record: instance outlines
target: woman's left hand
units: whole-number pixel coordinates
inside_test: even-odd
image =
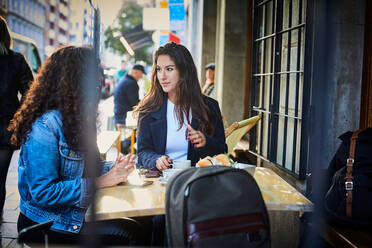
[[[206,138],[204,134],[202,132],[194,130],[191,126],[192,125],[188,125],[187,128],[187,140],[188,140],[193,144],[195,148],[200,148],[205,146],[206,144]]]
[[[119,154],[118,158],[115,164],[111,169],[110,171],[103,175],[98,178],[97,187],[100,188],[108,187],[113,186],[126,181],[129,174],[134,170],[135,160],[136,156],[134,155],[128,155],[124,156],[123,154]]]

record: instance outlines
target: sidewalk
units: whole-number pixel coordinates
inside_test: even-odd
[[[6,185],[6,199],[4,208],[3,219],[0,225],[0,247],[4,248],[8,248],[21,247],[17,243],[16,239],[18,234],[17,229],[17,222],[19,211],[19,196],[17,184],[18,184],[18,176],[17,169],[19,153],[19,150],[14,152],[8,173]]]

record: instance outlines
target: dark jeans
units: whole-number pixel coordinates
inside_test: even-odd
[[[95,223],[89,222],[85,222],[79,234],[76,234],[64,232],[50,231],[48,234],[48,239],[50,243],[57,244],[79,244],[96,239],[95,242],[103,243],[105,245],[136,245],[147,246],[150,244],[151,230],[151,225],[149,228],[148,224],[151,223],[151,219],[147,218],[140,218],[135,221],[124,219],[119,219],[96,221]],[[21,213],[20,212],[17,225],[18,233],[24,228],[31,226],[38,223],[31,220]],[[28,243],[44,243],[44,237],[42,233],[38,232],[27,237]],[[95,224],[96,236],[92,237],[91,234],[91,226]]]
[[[1,218],[1,217],[4,205],[6,193],[6,179],[9,167],[13,152],[13,150],[0,150],[0,220]]]

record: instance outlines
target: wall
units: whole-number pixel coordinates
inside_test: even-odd
[[[204,0],[193,0],[188,7],[187,14],[188,12],[187,21],[187,43],[186,45],[192,55],[197,71],[199,80],[201,79],[202,67],[201,63],[202,51],[202,45],[203,29],[202,31],[203,23],[203,10]]]
[[[363,54],[365,7],[365,1],[332,0],[328,1],[316,0],[311,2],[309,8],[312,22],[307,29],[312,40],[306,45],[311,46],[312,54],[304,55],[312,58],[311,66],[305,69],[310,76],[306,77],[305,84],[310,85],[306,81],[311,80],[310,110],[308,122],[309,128],[309,147],[310,151],[309,166],[327,167],[340,142],[337,138],[343,133],[349,130],[359,129]]]
[[[205,65],[211,62],[215,62],[216,40],[217,6],[217,0],[204,0],[203,28],[202,46],[201,75],[201,85],[203,86],[205,82]]]
[[[215,87],[217,99],[219,101],[222,113],[229,123],[243,119],[244,109],[245,83],[246,77],[246,45],[247,43],[246,26],[248,15],[247,1],[231,0],[218,0],[217,13],[216,62],[216,83]]]

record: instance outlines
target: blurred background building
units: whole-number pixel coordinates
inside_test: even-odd
[[[89,1],[85,0],[79,1],[70,1],[71,9],[71,13],[70,20],[71,24],[70,39],[70,44],[75,45],[92,44],[93,42],[93,34],[94,14],[92,9],[89,3]]]
[[[45,38],[45,45],[46,43],[45,50],[46,56],[48,56],[57,48],[62,45],[69,44],[70,40],[70,36],[71,24],[70,19],[71,13],[70,2],[72,1],[66,0],[46,0],[46,15]]]
[[[46,22],[46,18],[47,6],[46,1],[42,0],[2,0],[2,6],[7,6],[7,19],[9,27],[11,31],[25,36],[34,40],[38,49],[40,53],[41,57],[44,57],[45,42],[44,37],[44,30]],[[6,5],[6,1],[9,3]]]

